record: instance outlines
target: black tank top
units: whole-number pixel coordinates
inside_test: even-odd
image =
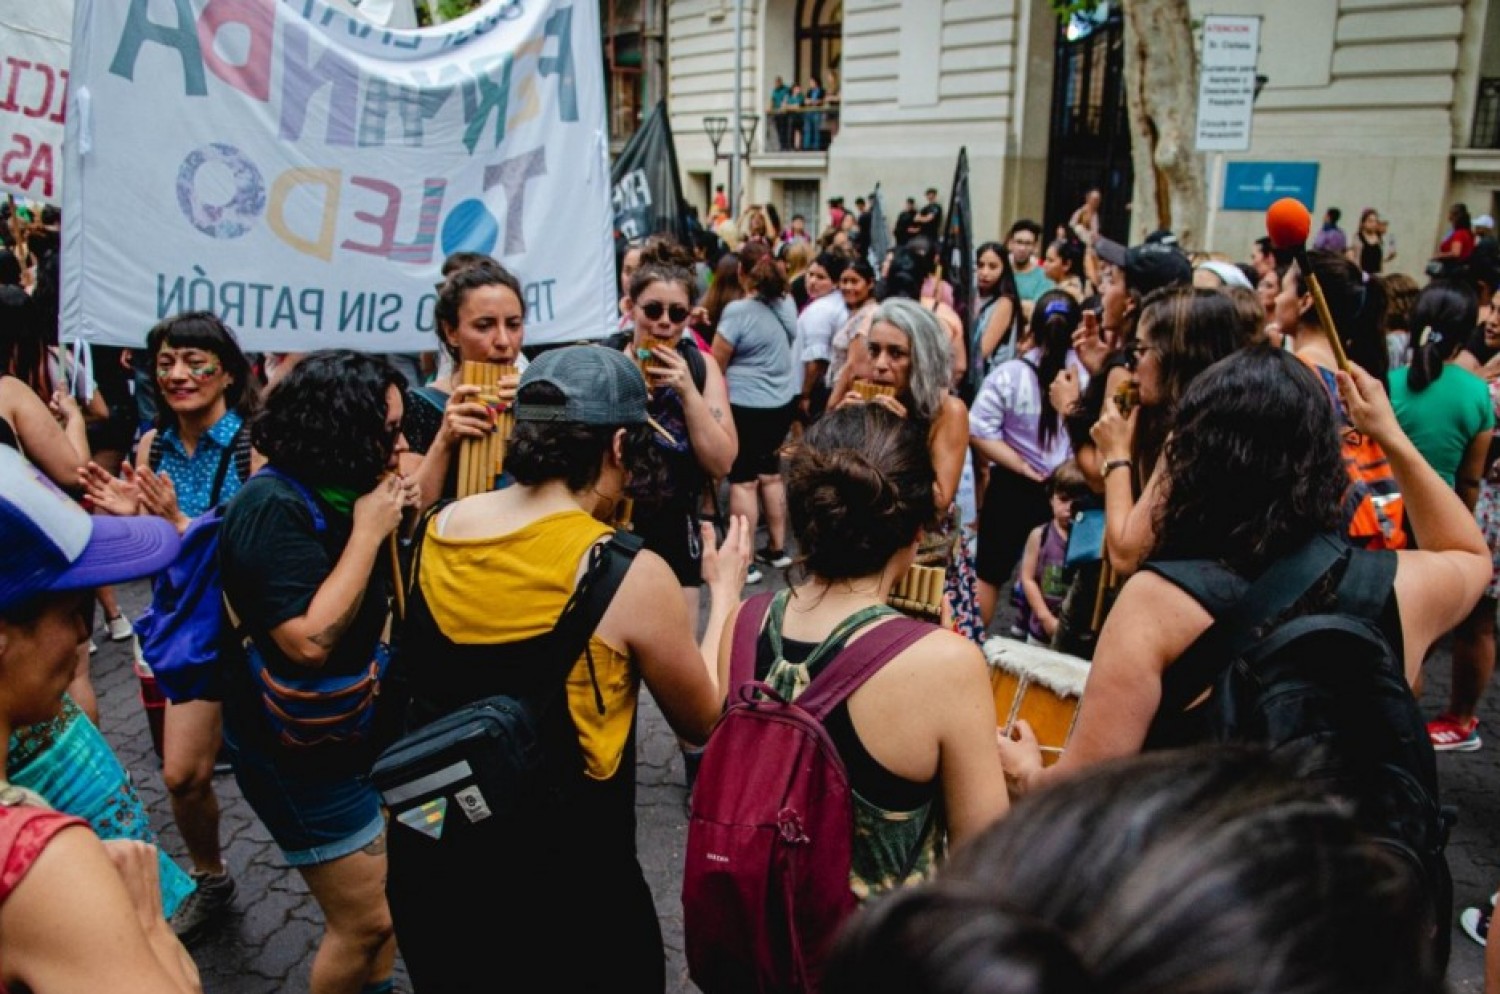
[[[1384,247],[1382,241],[1368,242],[1361,235],[1360,240],[1360,268],[1364,273],[1372,275],[1381,273],[1383,263]]]

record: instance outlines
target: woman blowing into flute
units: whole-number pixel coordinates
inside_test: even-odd
[[[702,548],[697,508],[706,485],[728,473],[739,447],[723,372],[684,333],[690,313],[694,285],[692,271],[648,245],[630,281],[625,302],[634,329],[607,340],[606,346],[624,352],[645,374],[648,389],[647,412],[663,433],[652,432],[651,443],[661,455],[656,472],[633,474],[625,494],[633,501],[632,530],[668,564],[681,587],[690,618],[698,617]]]
[[[440,287],[434,313],[441,342],[452,361],[453,371],[445,380],[408,391],[403,429],[411,451],[402,457],[401,473],[417,480],[421,488],[423,508],[457,493],[457,453],[463,439],[480,439],[496,430],[497,414],[513,405],[520,372],[513,372],[500,378],[494,397],[481,397],[481,387],[461,384],[463,362],[482,362],[514,367],[520,358],[524,331],[525,306],[521,283],[512,273],[491,260],[454,271]]]

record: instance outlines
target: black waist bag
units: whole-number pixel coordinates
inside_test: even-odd
[[[425,700],[420,688],[413,694],[412,714],[418,721],[439,714],[386,749],[373,765],[372,779],[394,821],[393,833],[409,829],[435,843],[442,841],[447,822],[461,813],[469,826],[497,818],[496,826],[513,826],[534,818],[546,793],[562,790],[568,777],[553,774],[580,766],[577,734],[564,706],[566,680],[604,614],[640,546],[633,536],[620,534],[596,550],[593,560],[552,631],[538,637],[544,644],[542,664],[522,680],[523,691],[468,699],[469,703]],[[493,659],[495,665],[456,671],[447,687],[475,686],[484,672],[504,669],[504,663]],[[428,613],[419,593],[411,599],[408,636],[413,641]],[[428,657],[420,662],[441,673],[443,661]]]

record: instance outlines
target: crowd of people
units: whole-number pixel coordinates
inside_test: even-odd
[[[1493,223],[1458,206],[1422,285],[1389,269],[1397,255],[1373,209],[1347,241],[1333,209],[1303,262],[1261,239],[1245,260],[1188,253],[1167,230],[1130,245],[1106,237],[1098,191],[1053,232],[1026,218],[975,250],[972,300],[940,266],[942,211],[933,188],[897,218],[880,259],[870,202],[833,200],[822,234],[761,204],[683,246],[662,235],[625,247],[618,264],[619,318],[591,344],[528,349],[522,282],[493,257],[457,253],[443,264],[434,354],[399,360],[347,351],[256,355],[212,312],[169,315],[128,351],[58,344],[57,216],[9,217],[0,271],[0,535],[12,558],[0,573],[0,716],[7,766],[0,798],[0,983],[41,993],[93,985],[162,992],[196,987],[189,947],[220,925],[237,892],[221,841],[214,768],[224,761],[289,868],[302,876],[326,923],[308,984],[316,994],[392,992],[398,949],[417,991],[466,991],[498,961],[554,990],[664,989],[663,936],[635,848],[635,735],[643,686],[682,742],[690,786],[725,705],[762,691],[791,701],[892,617],[891,592],[917,565],[942,575],[929,622],[823,720],[855,802],[849,886],[862,909],[823,961],[827,990],[966,990],[1003,970],[1018,990],[1439,990],[1452,897],[1390,853],[1379,823],[1255,747],[1207,748],[1200,646],[1246,601],[1319,554],[1335,556],[1274,618],[1366,610],[1364,634],[1389,651],[1392,678],[1411,698],[1434,644],[1452,634],[1452,691],[1421,752],[1481,749],[1476,709],[1493,672],[1500,577],[1500,309]],[[98,613],[105,638],[133,637],[109,585],[159,574],[211,534],[224,605],[212,689],[164,705],[159,752],[188,870],[159,850],[148,814],[99,730],[88,661]],[[545,787],[504,817],[427,808],[439,835],[393,818],[370,773],[386,746],[498,695],[542,695],[578,613],[589,622],[536,732]],[[1028,724],[1000,738],[983,645],[994,633],[1089,662],[1083,705],[1062,760],[1047,766]],[[460,480],[460,451],[511,423],[503,468],[476,494]],[[448,897],[456,886],[518,896],[519,923],[501,933]],[[578,895],[590,900],[589,953],[539,965],[535,950],[577,929]],[[1489,903],[1467,894],[1466,930],[1484,941]],[[789,584],[742,609],[742,596],[779,568]],[[470,362],[504,367],[492,388],[464,382]],[[1325,329],[1313,300],[1314,277],[1335,325]],[[789,87],[781,107],[817,106]]]

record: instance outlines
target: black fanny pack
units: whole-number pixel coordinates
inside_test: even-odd
[[[554,630],[545,634],[547,657],[529,692],[487,695],[452,708],[426,706],[426,713],[439,715],[387,748],[373,766],[371,777],[396,823],[436,843],[441,840],[452,806],[472,825],[498,818],[493,824],[510,826],[533,816],[540,798],[562,786],[554,772],[578,755],[577,732],[565,714],[565,680],[582,654],[640,547],[640,539],[618,532],[607,544],[595,548],[593,561],[560,616]],[[424,710],[420,690],[412,700],[415,714]],[[425,657],[422,665],[441,669],[442,659]],[[423,608],[419,592],[409,600],[414,611]],[[501,657],[506,647],[493,647]]]

